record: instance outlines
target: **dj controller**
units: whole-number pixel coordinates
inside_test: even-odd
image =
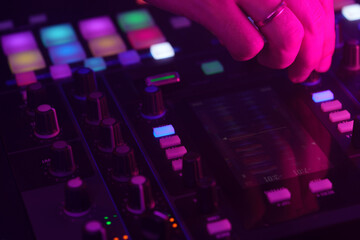
[[[304,84],[292,84],[283,70],[272,70],[261,66],[256,61],[236,62],[216,38],[199,25],[182,16],[176,16],[144,4],[121,0],[114,14],[65,19],[42,15],[32,16],[27,24],[15,24],[11,21],[0,22],[1,51],[0,58],[0,137],[0,173],[1,179],[0,240],[81,240],[172,239],[359,239],[360,216],[360,21],[347,18],[342,11],[336,11],[336,48],[331,69],[325,74],[313,73]]]

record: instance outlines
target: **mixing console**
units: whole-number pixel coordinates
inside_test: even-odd
[[[184,17],[172,15],[146,5],[123,1],[117,15],[101,15],[62,22],[39,16],[27,26],[14,26],[1,21],[0,30],[2,52],[0,57],[1,175],[0,240],[53,240],[200,239],[356,239],[360,215],[360,24],[360,5],[351,5],[352,19],[347,14],[348,5],[336,13],[337,46],[330,72],[320,75],[314,72],[304,84],[291,84],[284,71],[267,69],[253,61],[235,62],[217,39],[200,26]]]

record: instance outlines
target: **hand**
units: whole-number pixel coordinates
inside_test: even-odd
[[[335,41],[333,0],[286,0],[287,5],[282,13],[278,15],[265,25],[258,29],[248,20],[247,16],[251,17],[255,22],[263,20],[280,5],[281,0],[164,0],[146,0],[151,4],[179,15],[183,15],[201,24],[211,31],[228,50],[234,59],[241,61],[248,60],[256,56],[259,62],[268,67],[279,69],[288,68],[289,79],[296,83],[305,81],[312,71],[325,72],[330,68]]]

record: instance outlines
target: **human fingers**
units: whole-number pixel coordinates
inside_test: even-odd
[[[304,36],[299,53],[296,59],[292,65],[288,69],[288,74],[291,81],[297,83],[305,81],[312,71],[316,69],[319,65],[323,55],[324,44],[325,36],[325,32],[324,28],[327,23],[324,9],[318,0],[288,0],[287,2],[289,7],[301,22],[304,28]]]
[[[185,0],[181,1],[175,0],[148,0],[148,2],[158,7],[172,12],[176,14],[183,15],[203,25],[216,36],[219,40],[228,50],[234,59],[242,61],[244,60],[248,60],[254,57],[260,52],[264,45],[263,37],[251,23],[246,16],[236,4],[233,0],[204,0],[200,1],[196,0]]]
[[[269,67],[281,69],[285,68],[292,64],[298,54],[302,42],[304,31],[301,22],[289,8],[285,6],[282,12],[280,13],[269,22],[263,26],[258,28],[265,37],[267,41],[263,49],[258,56],[258,61],[262,64]],[[280,7],[281,0],[268,0],[264,1],[256,0],[236,0],[238,6],[242,9],[256,22],[261,21],[267,18],[271,12]]]

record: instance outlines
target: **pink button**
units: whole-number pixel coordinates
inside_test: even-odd
[[[159,141],[161,148],[165,148],[172,147],[178,145],[182,144],[181,143],[181,141],[179,137],[180,136],[174,135],[172,135],[174,136],[164,137],[160,139],[159,140]]]
[[[158,27],[155,26],[147,28],[138,30],[136,30],[128,32],[127,36],[133,48],[138,50],[141,49],[145,49],[150,48],[151,45],[163,42],[167,41],[166,40],[166,39],[161,31]]]
[[[338,124],[338,131],[341,133],[351,132],[353,131],[353,127],[354,121],[344,121],[346,122],[342,122]]]
[[[27,72],[15,74],[15,78],[17,86],[22,87],[22,86],[26,86],[33,83],[37,82],[37,79],[35,73],[32,71],[28,72]]]
[[[332,101],[330,101],[321,103],[321,108],[323,112],[329,112],[337,110],[340,110],[342,107],[342,105],[340,101],[336,100]]]
[[[171,159],[183,157],[187,152],[186,148],[184,146],[180,146],[178,147],[170,148],[165,150],[165,152],[167,159]]]
[[[5,54],[6,55],[8,55],[25,51],[37,49],[37,45],[35,39],[33,35],[30,31],[26,31],[28,32],[23,32],[6,35],[1,38],[2,47]]]
[[[72,76],[72,72],[68,64],[63,64],[59,65],[56,65],[50,66],[50,71],[51,77],[55,80],[71,77]]]
[[[342,121],[349,120],[351,116],[349,112],[346,110],[341,110],[343,111],[339,111],[333,112],[329,114],[329,118],[331,122],[337,122]]]
[[[329,179],[325,178],[325,179],[314,180],[309,182],[309,188],[312,193],[317,193],[330,190],[332,189],[332,183]]]
[[[268,200],[271,204],[273,204],[289,200],[291,199],[291,195],[290,191],[286,188],[282,188],[280,189],[276,189],[268,191],[265,192],[266,195]]]

